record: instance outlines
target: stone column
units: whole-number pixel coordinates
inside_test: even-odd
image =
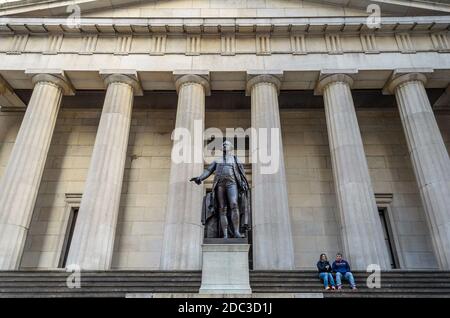
[[[266,74],[250,77],[247,83],[247,95],[251,95],[251,125],[256,131],[258,138],[252,137],[252,190],[253,246],[254,268],[260,270],[285,270],[294,269],[294,255],[286,179],[278,100],[278,95],[281,83],[279,78],[273,75]],[[278,143],[267,142],[260,142],[261,130],[266,130],[267,136],[271,136],[271,129],[278,130],[279,136]],[[278,159],[278,167],[272,171],[266,170],[268,166],[261,161],[261,151],[272,155],[274,165]]]
[[[383,269],[391,268],[387,249],[377,208],[368,168],[351,92],[353,81],[350,76],[343,74],[335,74],[323,78],[318,85],[319,93],[323,93],[324,99],[329,143],[336,195],[340,217],[341,235],[345,255],[350,261],[353,269],[364,270],[370,264],[378,264]]]
[[[26,72],[31,75],[34,86],[33,92],[27,108],[7,166],[0,183],[0,270],[15,270],[19,268],[21,258],[24,245],[29,227],[45,164],[63,94],[72,94],[73,90],[62,72],[56,73],[42,73]]]
[[[168,197],[161,262],[160,267],[164,270],[200,270],[202,265],[201,246],[203,242],[203,226],[201,222],[201,214],[204,191],[203,187],[188,181],[192,177],[199,176],[204,170],[203,158],[196,158],[196,161],[179,163],[172,160],[170,176]],[[203,148],[203,137],[205,113],[205,95],[209,94],[209,84],[207,75],[174,73],[178,95],[178,101],[175,128],[189,132],[192,137],[189,142],[192,155],[189,159],[194,160],[194,152],[200,150],[200,155]],[[197,125],[197,134],[194,134],[194,125]]]
[[[78,264],[82,270],[106,270],[110,268],[112,258],[116,226],[119,208],[130,126],[134,94],[140,93],[140,87],[138,83],[136,73],[131,71],[127,73],[118,71],[112,74],[108,72],[101,72],[107,86],[107,90],[90,165],[70,248],[67,264]]]
[[[418,73],[411,73],[395,77],[389,84],[389,91],[394,92],[396,97],[402,123],[415,175],[418,185],[437,260],[441,269],[450,271],[450,162],[449,155],[434,116],[424,85],[426,81],[425,75]]]

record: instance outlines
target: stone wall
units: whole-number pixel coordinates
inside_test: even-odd
[[[124,180],[122,191],[121,206],[117,228],[112,268],[157,268],[159,264],[170,162],[171,134],[174,124],[174,112],[150,112],[134,111],[133,115]],[[58,266],[70,211],[66,194],[82,194],[100,116],[100,109],[96,110],[64,110],[60,113],[50,149],[34,213],[30,231],[26,244],[21,267],[26,268],[50,268]],[[12,144],[20,124],[21,115],[17,113],[1,113],[0,135],[2,139],[0,161],[2,170],[6,164]]]
[[[171,133],[174,126],[175,111],[147,111],[136,109],[133,115],[119,218],[112,266],[116,269],[157,269],[159,265],[170,163]],[[339,236],[338,213],[336,207],[324,111],[318,110],[284,110],[281,114],[291,217],[293,229],[296,264],[297,268],[313,268],[320,252],[327,252],[331,258],[341,247]],[[70,209],[66,194],[82,194],[99,120],[100,110],[63,109],[60,113],[45,169],[22,262],[22,268],[53,268],[58,266]],[[389,208],[389,214],[396,237],[396,242],[401,263],[406,268],[436,268],[428,233],[397,110],[374,111],[360,110],[358,116],[374,188],[377,194],[392,194],[393,198]],[[4,113],[0,114],[0,177],[6,165],[24,113]],[[250,124],[250,111],[207,111],[206,116],[206,127],[238,127],[247,128]],[[450,115],[442,113],[436,115],[445,141],[450,150]]]
[[[324,252],[330,256],[340,249],[341,244],[337,222],[338,217],[334,192],[330,156],[327,137],[327,131],[324,111],[286,111],[281,113],[287,177],[292,229],[294,240],[295,262],[297,267],[314,267],[320,253]]]
[[[340,241],[339,218],[334,191],[325,117],[324,111],[284,111],[282,117],[289,195],[295,248],[296,266],[301,268],[314,267],[320,253],[327,253],[329,257],[334,257],[335,253],[341,251],[342,246]],[[375,195],[392,194],[392,200],[388,207],[388,213],[401,268],[436,268],[437,264],[433,254],[425,219],[401,124],[397,111],[372,111],[360,110],[357,114]],[[439,115],[438,119],[444,138],[449,146],[449,131],[450,115]]]

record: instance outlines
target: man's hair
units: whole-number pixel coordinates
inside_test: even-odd
[[[336,256],[341,256],[342,258],[342,253],[337,253]]]

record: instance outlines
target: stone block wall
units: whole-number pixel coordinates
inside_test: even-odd
[[[174,126],[175,110],[149,110],[135,109],[133,115],[115,245],[112,267],[116,269],[155,269],[159,267],[170,165],[171,133]],[[313,268],[320,253],[325,252],[331,257],[341,249],[338,215],[334,191],[325,117],[323,110],[282,110],[281,115],[291,218],[297,268]],[[58,267],[71,206],[68,195],[82,194],[100,116],[100,109],[62,109],[58,118],[23,257],[21,267],[25,269]],[[400,121],[396,110],[358,110],[358,117],[374,189],[376,194],[392,194],[392,200],[388,207],[388,213],[395,236],[396,245],[402,267],[412,269],[437,267],[431,244]],[[5,168],[24,113],[0,112],[0,177]],[[240,127],[245,129],[250,126],[250,111],[206,111],[206,127]],[[443,112],[435,114],[445,142],[450,150],[450,115]]]
[[[288,185],[289,200],[292,230],[294,241],[295,263],[296,267],[307,268],[314,267],[320,253],[326,253],[329,257],[337,252],[341,247],[339,229],[337,223],[338,217],[333,185],[333,180],[324,111],[286,111],[281,113],[286,170]]]
[[[135,110],[133,114],[121,201],[121,207],[118,220],[112,268],[122,268],[139,269],[158,268],[162,242],[163,228],[170,163],[171,135],[174,125],[175,111],[150,112]],[[58,266],[67,229],[70,211],[67,194],[82,194],[101,112],[100,109],[92,110],[70,110],[61,110],[59,115],[48,157],[21,265],[22,268],[54,268]],[[1,113],[0,150],[1,166],[4,170],[22,117],[21,113]]]

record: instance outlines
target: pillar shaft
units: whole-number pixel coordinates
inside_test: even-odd
[[[334,75],[321,80],[320,85],[323,91],[330,150],[336,195],[339,211],[342,241],[345,254],[350,260],[353,268],[363,270],[370,264],[378,264],[384,269],[390,268],[390,263],[377,208],[368,168],[351,92],[352,79],[346,75]]]
[[[68,257],[67,264],[78,264],[81,269],[96,270],[105,270],[110,268],[112,258],[116,226],[119,209],[122,185],[129,135],[133,102],[133,86],[128,76],[117,74],[106,77],[107,90],[87,178],[70,249]]]
[[[31,98],[26,111],[7,166],[0,183],[0,270],[14,270],[19,268],[22,252],[31,220],[43,172],[63,93],[63,81],[54,75],[40,74],[33,77],[35,84]]]
[[[281,134],[281,129],[278,100],[278,90],[281,82],[274,76],[270,75],[259,75],[249,80],[247,87],[251,95],[251,127],[256,130],[258,139],[262,136],[259,129],[267,129],[267,135],[270,141],[258,144],[257,149],[272,155],[274,160],[278,160],[278,169],[264,171],[265,164],[260,159],[261,152],[252,155],[252,194],[253,240],[254,269],[262,270],[288,270],[294,268],[294,254],[288,200],[283,149]],[[279,130],[279,144],[270,143],[271,129]],[[252,142],[259,142],[259,140],[252,140]],[[253,157],[257,155],[257,160]]]
[[[437,260],[441,269],[450,270],[450,162],[449,155],[440,132],[424,86],[427,77],[421,74],[407,74],[393,80],[391,86],[395,93],[410,155],[411,160],[418,185]]]
[[[164,270],[201,270],[201,247],[203,240],[203,226],[201,222],[201,216],[204,188],[188,181],[191,177],[202,175],[203,169],[203,160],[198,161],[178,163],[172,160],[169,185],[162,254],[160,267]],[[184,129],[191,134],[190,147],[192,155],[191,161],[196,147],[203,149],[203,136],[205,112],[205,95],[208,88],[208,82],[203,78],[197,75],[185,75],[177,80],[176,85],[178,89],[178,102],[175,129]],[[194,134],[194,125],[197,121],[199,134]]]

